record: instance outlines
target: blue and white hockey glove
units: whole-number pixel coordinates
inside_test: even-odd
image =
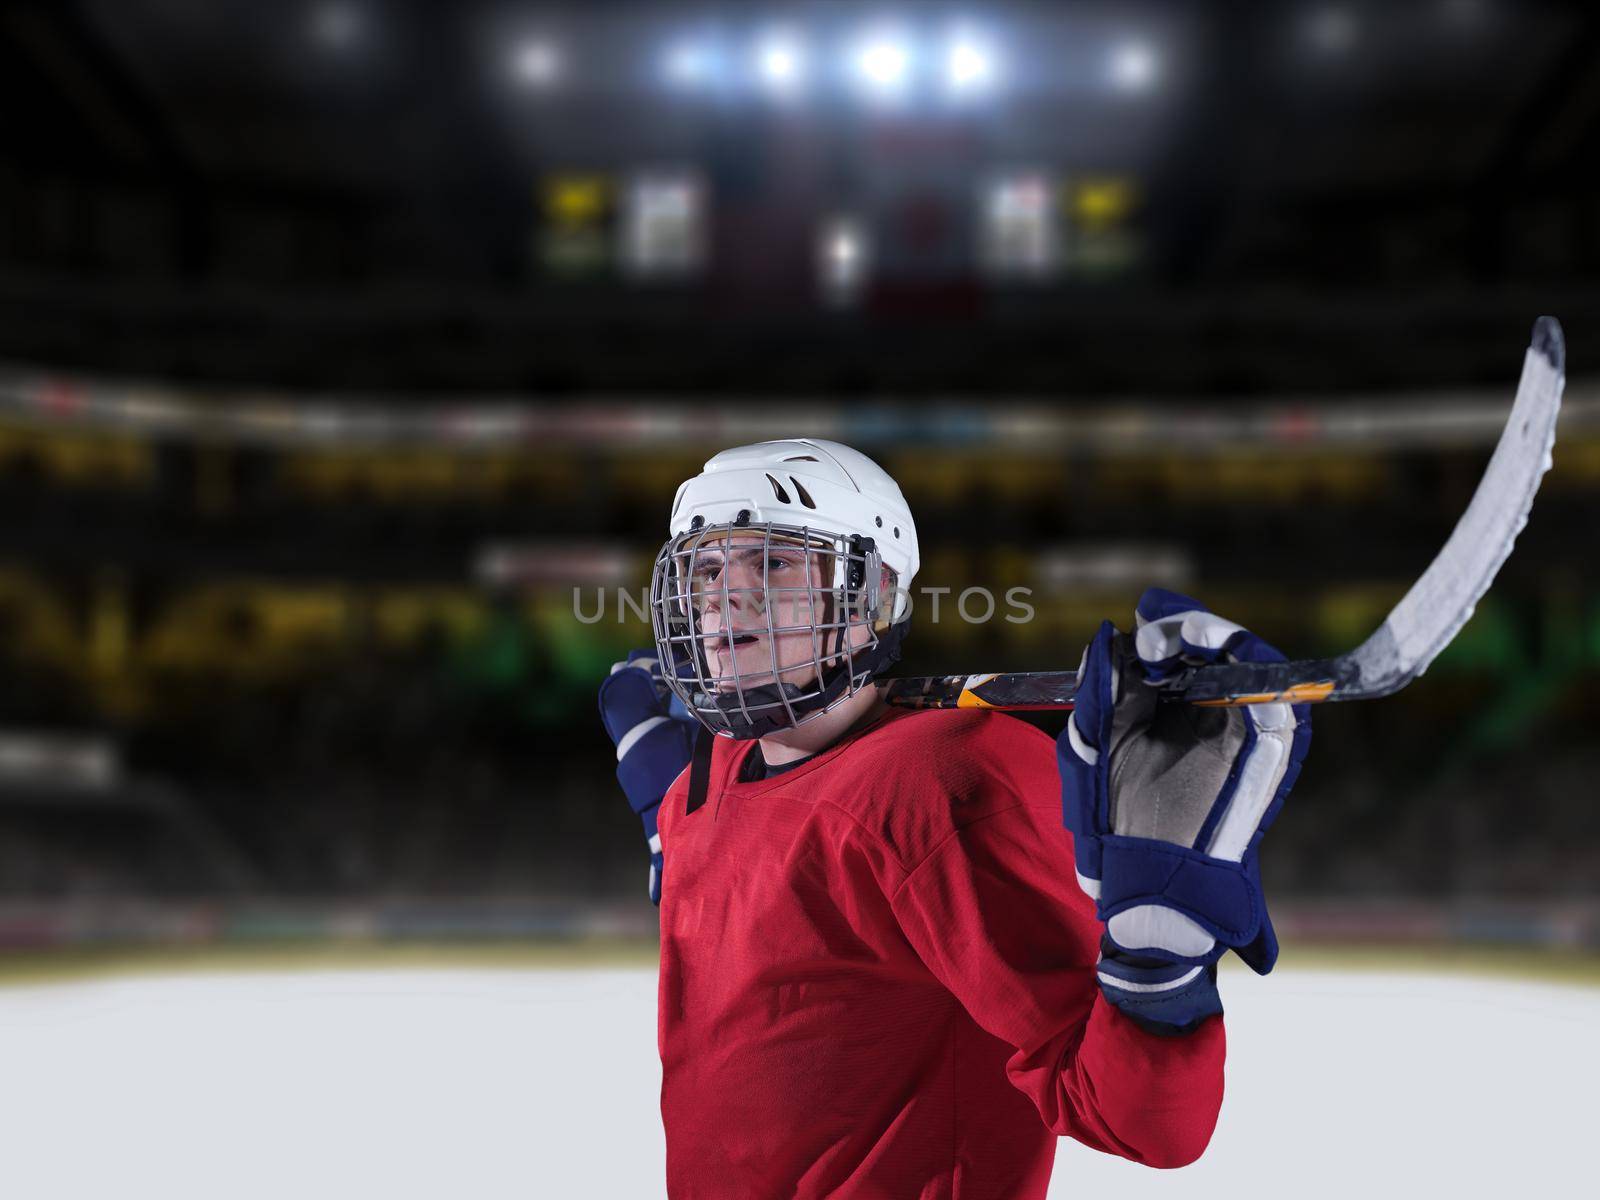
[[[1283,661],[1283,655],[1238,625],[1216,616],[1190,597],[1152,588],[1139,600],[1135,635],[1121,634],[1106,621],[1085,653],[1073,715],[1058,742],[1065,823],[1075,838],[1079,885],[1094,899],[1108,935],[1099,973],[1107,997],[1129,1012],[1142,1011],[1159,1023],[1186,1024],[1180,993],[1193,992],[1189,1009],[1205,1008],[1210,966],[1231,946],[1259,974],[1271,971],[1278,949],[1259,881],[1258,847],[1299,774],[1311,737],[1309,705],[1274,704],[1227,708],[1157,703],[1156,684],[1187,666],[1226,661]]]
[[[614,665],[599,689],[599,709],[607,732],[617,747],[617,775],[631,807],[641,817],[650,849],[649,895],[653,904],[660,904],[663,856],[657,821],[659,807],[668,789],[690,760],[699,724],[665,686],[653,650],[631,651],[627,660]]]

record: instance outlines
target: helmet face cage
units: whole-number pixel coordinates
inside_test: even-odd
[[[746,737],[797,725],[831,709],[869,684],[879,661],[875,652],[894,606],[893,588],[882,588],[883,566],[872,539],[793,525],[748,522],[697,526],[671,539],[658,554],[652,575],[650,611],[664,680],[690,711],[713,733]],[[795,655],[794,647],[809,642],[809,654]]]

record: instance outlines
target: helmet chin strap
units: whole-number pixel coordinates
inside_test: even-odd
[[[708,693],[694,692],[694,712],[710,716],[710,723],[726,728],[736,739],[745,740],[762,736],[790,726],[786,717],[785,698],[798,716],[807,703],[799,699],[804,693],[802,689],[790,683],[778,683],[725,692]],[[763,715],[746,717],[745,708],[760,709]],[[775,705],[779,716],[768,715],[767,705]]]
[[[826,709],[847,692],[852,676],[865,671],[869,680],[884,671],[899,659],[901,643],[909,628],[909,618],[891,625],[871,647],[861,649],[826,673],[818,693],[802,700],[802,688],[781,681],[727,692],[693,692],[691,709],[707,728],[725,731],[737,740],[748,740],[793,727],[806,717]],[[789,720],[791,710],[797,720]]]

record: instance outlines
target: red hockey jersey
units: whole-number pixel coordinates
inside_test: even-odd
[[[1155,1166],[1181,1166],[1201,1154],[1213,1130],[1223,1091],[1224,1034],[1220,1016],[1181,1038],[1147,1033],[1100,997],[1094,969],[1102,927],[1075,881],[1071,836],[1062,827],[1054,745],[1043,732],[1003,713],[895,710],[799,766],[761,782],[738,783],[740,765],[756,744],[716,738],[705,805],[685,813],[689,771],[680,775],[660,809],[664,870],[658,1024],[669,1195],[675,1200],[709,1197],[881,1197],[890,1200],[1023,1200],[1045,1196],[1058,1134]]]

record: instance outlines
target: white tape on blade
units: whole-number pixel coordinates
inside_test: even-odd
[[[1419,662],[1425,667],[1462,626],[1512,549],[1515,538],[1525,524],[1541,478],[1550,466],[1555,427],[1555,413],[1564,380],[1540,352],[1528,350],[1517,396],[1504,434],[1467,509],[1443,549],[1385,621],[1393,637],[1398,656],[1397,670],[1411,671]]]

